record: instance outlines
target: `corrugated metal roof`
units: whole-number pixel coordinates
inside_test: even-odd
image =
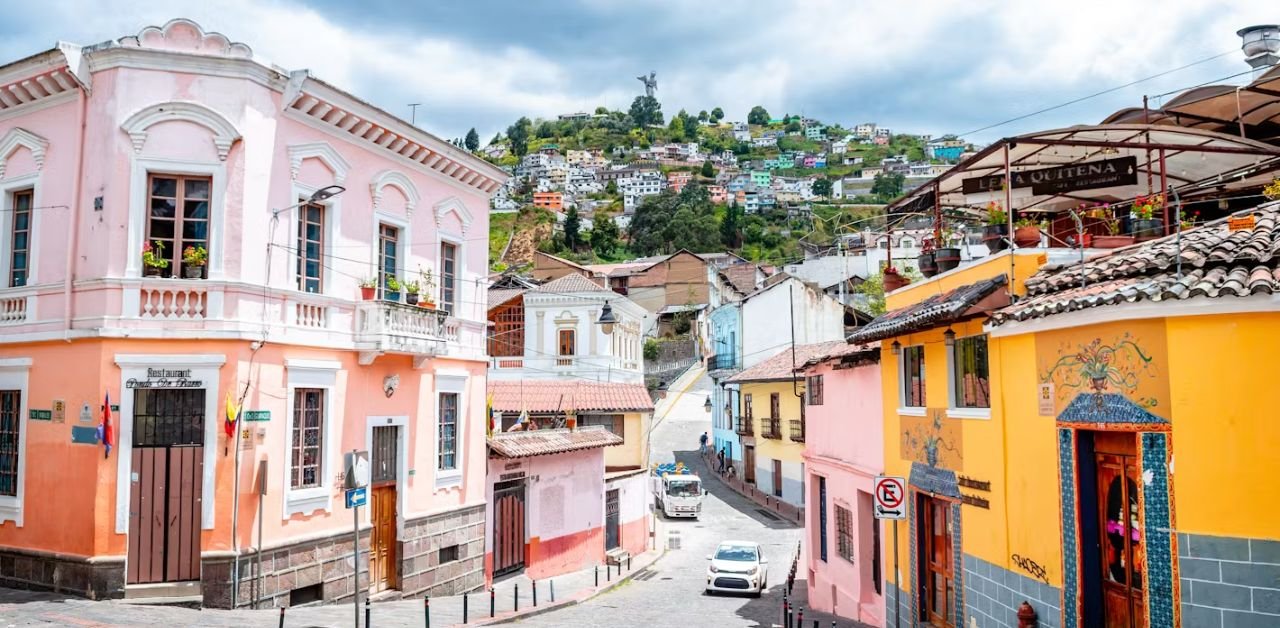
[[[587,426],[575,430],[561,429],[551,429],[498,433],[488,439],[489,448],[497,456],[509,458],[518,458],[561,453],[612,446],[622,444],[625,440],[600,426]]]

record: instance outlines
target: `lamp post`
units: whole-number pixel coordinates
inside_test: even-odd
[[[614,315],[610,304],[607,300],[602,307],[600,316],[596,323],[601,326],[602,331],[607,335],[612,335],[614,326],[618,321]]]

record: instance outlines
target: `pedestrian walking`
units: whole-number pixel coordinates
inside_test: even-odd
[[[707,432],[704,432],[699,438],[700,447],[698,452],[701,454],[705,454],[708,441],[709,437]]]
[[[723,447],[718,453],[718,470],[722,475],[725,471],[725,465],[726,453]]]

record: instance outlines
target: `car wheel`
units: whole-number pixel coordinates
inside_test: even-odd
[[[714,596],[715,594],[714,590],[709,589],[705,589],[704,592],[706,596]]]

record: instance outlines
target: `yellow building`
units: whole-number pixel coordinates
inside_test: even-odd
[[[1234,232],[1225,220],[1072,264],[1044,266],[1046,252],[1003,253],[889,295],[890,312],[854,335],[851,341],[882,340],[887,474],[908,477],[907,520],[899,523],[898,586],[893,587],[893,555],[887,555],[888,611],[921,623],[952,626],[1012,626],[1024,600],[1037,612],[1042,626],[1280,626],[1280,430],[1275,427],[1271,363],[1280,352],[1280,228],[1280,206],[1273,203],[1236,216]]]
[[[739,384],[743,420],[754,433],[744,435],[743,477],[748,482],[754,482],[759,489],[795,506],[804,506],[804,447],[805,431],[804,402],[805,388],[803,376],[796,375],[795,367],[816,356],[826,355],[832,350],[845,344],[840,341],[797,346],[786,349],[725,381]]]

